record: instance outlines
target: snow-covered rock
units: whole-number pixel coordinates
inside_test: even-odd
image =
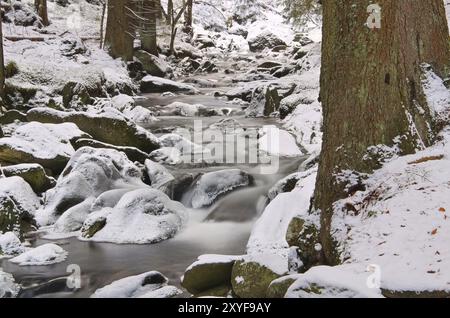
[[[56,222],[54,226],[53,231],[57,233],[67,233],[74,232],[80,230],[84,222],[90,213],[91,207],[94,202],[94,197],[90,197],[80,203],[66,210]]]
[[[149,158],[157,162],[163,163],[171,165],[174,165],[182,163],[182,156],[181,151],[174,147],[161,147],[161,148],[154,151],[150,153]]]
[[[286,45],[286,42],[285,42],[276,35],[269,30],[264,30],[264,31],[258,34],[253,34],[249,33],[249,35],[247,38],[250,48],[251,51],[254,52],[262,51],[267,48],[271,49],[278,46],[282,45]]]
[[[382,296],[380,288],[376,286],[376,279],[371,281],[371,276],[377,274],[373,272],[369,272],[370,268],[353,266],[348,266],[345,265],[336,267],[322,266],[313,267],[304,274],[292,275],[291,278],[295,280],[285,295],[286,298],[381,298]]]
[[[160,142],[163,147],[173,148],[177,149],[185,162],[191,162],[192,160],[191,155],[209,154],[209,150],[204,148],[200,145],[196,144],[182,136],[174,133],[171,134],[167,134],[160,137]]]
[[[172,116],[195,117],[202,117],[219,116],[224,115],[218,109],[211,107],[207,107],[203,105],[199,104],[191,104],[180,102],[174,102],[170,104],[159,108],[158,109],[158,116]]]
[[[92,109],[86,112],[76,111],[70,112],[58,111],[48,108],[35,108],[27,112],[27,117],[30,121],[34,121],[57,123],[71,122],[76,124],[82,130],[90,135],[97,140],[114,145],[135,147],[145,152],[150,152],[159,148],[158,139],[147,130],[137,125],[126,117],[117,109],[110,107],[105,107],[100,110],[96,109]]]
[[[179,231],[187,219],[187,212],[184,206],[180,203],[172,200],[166,195],[159,190],[148,188],[143,188],[126,193],[113,208],[105,208],[97,212],[92,213],[85,222],[82,229],[82,236],[86,239],[103,242],[110,242],[122,244],[132,243],[137,244],[143,244],[154,243],[171,238]]]
[[[193,208],[199,208],[211,205],[219,196],[227,193],[237,188],[247,186],[252,183],[252,177],[244,171],[237,169],[230,169],[226,170],[223,170],[211,172],[202,175],[196,183],[192,196],[191,203]]]
[[[71,155],[75,152],[70,142],[79,138],[90,136],[82,131],[73,123],[53,124],[44,124],[37,122],[31,122],[17,128],[11,137],[5,137],[0,140],[0,160],[5,162],[14,163],[37,163],[48,169],[58,172],[62,170],[69,160]]]
[[[169,70],[169,67],[165,61],[161,58],[153,55],[143,50],[137,50],[134,54],[137,59],[142,63],[144,69],[149,75],[154,76],[161,77],[165,77]]]
[[[59,246],[55,244],[49,243],[40,246],[29,250],[11,259],[10,262],[18,264],[20,266],[40,266],[49,265],[62,262],[66,259],[67,253],[64,249]]]
[[[0,256],[12,256],[20,254],[24,252],[25,248],[18,237],[12,232],[7,232],[3,234],[0,234]]]
[[[189,94],[194,94],[198,92],[198,90],[192,86],[185,84],[176,82],[171,80],[149,75],[144,77],[141,81],[141,85],[140,86],[141,92],[146,93],[162,93],[167,91],[176,92],[181,92]]]
[[[20,285],[15,283],[14,277],[10,274],[2,271],[1,269],[0,271],[0,299],[3,298],[13,298],[17,296],[20,291]]]
[[[20,235],[34,228],[35,223],[34,218],[35,213],[40,204],[40,199],[33,191],[29,184],[20,177],[14,176],[16,177],[0,178],[0,217],[1,223],[0,232],[4,232],[13,231]]]
[[[178,295],[183,292],[174,286],[168,286],[168,279],[160,273],[155,271],[149,272],[134,276],[127,277],[116,281],[95,291],[91,298],[170,298]]]
[[[44,192],[53,187],[56,183],[55,179],[46,175],[45,169],[41,165],[37,164],[19,164],[10,166],[0,167],[0,173],[7,177],[17,176],[23,178],[32,188],[36,193],[40,193]]]
[[[142,176],[142,172],[137,166],[130,162],[124,153],[111,149],[98,149],[87,147],[83,147],[76,151],[68,163],[58,180],[55,188],[50,190],[46,194],[46,201],[44,207],[37,212],[36,219],[40,225],[46,225],[54,223],[58,217],[71,208],[82,203],[87,199],[98,196],[106,191],[119,188],[133,188],[146,186],[141,180]]]

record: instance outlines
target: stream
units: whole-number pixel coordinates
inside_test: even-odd
[[[188,266],[201,254],[243,254],[254,222],[262,212],[266,204],[265,194],[280,179],[296,171],[304,157],[286,159],[280,158],[279,170],[276,174],[264,175],[258,174],[258,165],[253,164],[217,165],[198,167],[187,164],[166,167],[176,176],[183,173],[207,172],[231,168],[238,168],[246,171],[254,177],[254,186],[239,189],[219,198],[212,206],[204,209],[189,209],[190,218],[188,224],[172,239],[154,245],[121,245],[106,243],[82,242],[73,237],[49,241],[38,235],[31,240],[32,246],[53,242],[62,246],[68,253],[68,258],[64,262],[48,266],[34,266],[22,267],[11,263],[5,259],[0,261],[0,266],[6,271],[13,274],[17,282],[21,283],[24,287],[19,297],[89,297],[95,290],[121,278],[153,270],[159,271],[170,279],[170,284],[180,287],[180,278]],[[139,105],[146,107],[153,105],[167,105],[174,101],[218,107],[240,108],[240,105],[232,104],[212,96],[211,89],[203,89],[201,95],[181,95],[164,97],[159,94],[146,94],[137,101]],[[227,117],[202,117],[204,128],[225,118],[232,118],[246,129],[255,129],[267,125],[280,125],[275,118],[247,118],[243,115],[235,115]],[[179,127],[192,129],[194,118],[174,116],[175,117],[159,117],[160,121],[144,126],[153,132],[162,131],[170,127]],[[70,274],[66,270],[69,264],[80,265],[82,278],[81,288],[75,291],[67,290],[65,277]],[[188,202],[189,188],[181,200],[184,203]],[[185,292],[182,297],[190,296]]]

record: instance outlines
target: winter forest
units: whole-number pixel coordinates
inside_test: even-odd
[[[0,298],[178,298],[184,300],[194,298],[450,298],[450,75],[449,0],[13,0],[0,0]]]

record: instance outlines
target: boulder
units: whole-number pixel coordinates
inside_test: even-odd
[[[182,92],[186,94],[194,94],[198,93],[198,90],[192,86],[183,83],[179,83],[171,80],[149,75],[144,77],[141,81],[140,89],[142,93],[163,93],[168,91],[173,92]]]
[[[251,185],[253,180],[251,176],[244,171],[237,169],[230,169],[226,170],[223,170],[206,173],[199,178],[194,188],[191,201],[192,207],[199,208],[211,205],[218,197],[238,188]]]
[[[0,173],[7,177],[17,176],[23,178],[32,188],[35,193],[42,193],[55,186],[56,184],[56,180],[46,174],[45,169],[41,165],[37,164],[19,164],[17,165],[0,167]]]
[[[270,31],[266,30],[258,34],[247,39],[251,51],[253,52],[257,52],[262,51],[266,48],[272,49],[278,46],[282,45],[286,45],[287,44],[276,35]]]
[[[113,145],[94,140],[94,139],[81,138],[73,143],[75,150],[77,150],[83,147],[113,149],[117,151],[125,153],[129,160],[136,162],[144,163],[148,159],[149,155],[146,153],[134,147],[118,146]]]
[[[199,104],[189,104],[181,102],[174,102],[170,104],[159,108],[157,114],[160,116],[172,116],[195,117],[203,117],[220,116],[222,115],[217,108],[211,107],[207,107],[203,105]]]
[[[265,298],[268,294],[268,288],[272,281],[282,276],[280,273],[277,273],[265,265],[259,262],[250,260],[244,260],[236,261],[233,266],[231,280],[233,291],[239,298]],[[265,255],[267,258],[274,257],[273,255]]]
[[[22,122],[27,122],[26,114],[23,113],[17,110],[9,110],[0,116],[0,124],[4,125],[12,123],[16,121],[16,120]]]
[[[144,70],[150,75],[160,77],[165,77],[168,71],[168,66],[166,62],[160,58],[149,53],[143,50],[137,50],[134,54],[137,59],[142,63],[143,67]]]
[[[95,100],[94,97],[106,97],[106,93],[104,90],[102,85],[105,80],[99,75],[96,79],[91,82],[73,81],[69,81],[65,83],[62,89],[61,94],[63,98],[63,103],[64,107],[69,108],[75,108],[80,105],[84,105],[93,104]]]
[[[201,50],[207,48],[216,47],[216,46],[213,40],[208,34],[200,33],[201,34],[196,34],[193,40],[195,45],[197,46],[197,48]]]
[[[296,42],[300,43],[301,46],[305,46],[314,43],[314,41],[303,34],[302,33],[298,33],[296,34],[295,35],[293,41]]]
[[[43,208],[38,211],[36,215],[37,220],[40,225],[46,225],[53,224],[57,218],[71,208],[82,203],[87,199],[91,197],[95,198],[107,191],[120,188],[134,188],[143,187],[146,185],[141,181],[142,175],[141,169],[128,160],[124,153],[111,149],[97,149],[89,147],[84,147],[77,150],[58,179],[56,187],[46,192],[46,200]]]
[[[278,111],[280,104],[281,97],[280,96],[277,88],[269,84],[270,85],[258,86],[253,92],[253,97],[250,105],[246,110],[246,115],[250,117],[254,117],[269,116],[273,113]]]
[[[303,94],[294,94],[284,98],[281,100],[279,110],[280,114],[280,118],[283,119],[295,111],[296,107],[300,105],[309,105],[311,104],[315,101],[308,97]]]
[[[73,123],[53,124],[44,124],[37,122],[30,122],[16,129],[11,137],[5,137],[0,139],[0,161],[13,164],[20,163],[37,163],[57,174],[65,167],[71,156],[75,152],[70,142],[83,137],[91,137],[82,131]]]
[[[0,232],[4,232],[15,231],[21,239],[25,233],[34,229],[35,227],[34,215],[40,204],[39,198],[33,191],[29,184],[19,177],[8,177],[6,178],[0,178]]]
[[[267,290],[267,298],[284,298],[289,288],[295,281],[295,276],[289,276],[289,275],[273,280],[270,284]]]
[[[299,251],[300,251],[299,256],[304,268],[309,268],[321,263],[321,250],[319,236],[319,231],[315,225],[310,222],[307,222],[303,219],[299,217],[294,217],[290,222],[286,234],[286,240],[289,246],[294,247],[298,247]]]
[[[188,290],[191,294],[198,295],[202,293],[210,293],[214,288],[226,289],[230,290],[232,269],[235,262],[242,258],[238,256],[214,255],[202,255],[190,266],[186,270],[182,278],[182,286]]]
[[[84,112],[66,112],[54,110],[46,108],[35,108],[27,112],[27,118],[31,121],[36,121],[50,123],[59,123],[70,122],[74,123],[83,131],[89,134],[93,138],[99,141],[115,145],[135,147],[143,151],[148,153],[160,147],[158,139],[149,132],[126,118],[116,110],[112,108],[107,108],[98,113]]]
[[[108,242],[120,244],[145,244],[156,243],[170,238],[174,236],[186,222],[188,214],[184,206],[180,203],[172,200],[162,192],[158,190],[147,187],[127,192],[113,208],[105,208],[89,215],[82,228],[82,237],[85,239],[102,242]],[[96,227],[95,230],[91,227]]]

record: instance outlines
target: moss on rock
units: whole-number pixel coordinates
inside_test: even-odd
[[[47,175],[44,168],[38,164],[26,164],[24,165],[8,166],[0,168],[3,174],[7,177],[18,176],[24,179],[31,187],[35,193],[42,193],[55,186],[56,182],[55,179],[48,176]]]
[[[268,288],[272,281],[282,276],[263,265],[255,262],[242,260],[243,261],[236,261],[232,270],[231,280],[233,291],[239,298],[263,298],[267,297]]]
[[[272,281],[267,290],[267,297],[270,298],[284,298],[285,295],[290,286],[295,282],[295,279],[288,276],[287,276],[279,278],[273,281]]]

